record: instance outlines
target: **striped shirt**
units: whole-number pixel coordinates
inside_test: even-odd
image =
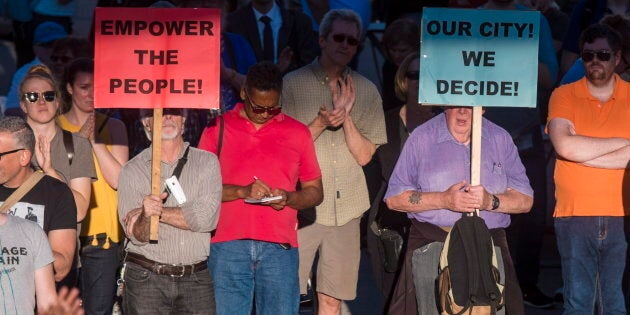
[[[187,199],[185,203],[180,206],[184,219],[190,230],[184,230],[160,222],[158,244],[141,243],[126,232],[131,241],[127,247],[130,252],[142,255],[149,259],[166,264],[193,264],[207,259],[209,252],[210,231],[214,230],[218,221],[222,192],[222,181],[218,161],[214,154],[191,147],[188,154],[188,159],[178,179]],[[151,193],[151,163],[152,147],[148,147],[125,165],[120,174],[118,192],[118,211],[121,221],[131,210],[142,207],[143,197]],[[171,164],[161,161],[161,182],[170,177],[189,143],[185,143],[176,161]],[[171,195],[167,199],[164,207],[178,207],[175,197]]]

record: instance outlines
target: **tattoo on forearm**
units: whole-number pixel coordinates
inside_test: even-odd
[[[409,203],[412,204],[416,205],[422,202],[422,196],[420,192],[418,191],[413,191],[409,197]]]

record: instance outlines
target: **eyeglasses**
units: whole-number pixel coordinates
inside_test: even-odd
[[[585,62],[589,62],[593,61],[593,60],[596,56],[598,60],[603,61],[605,62],[610,60],[612,55],[611,51],[605,50],[601,50],[597,51],[583,51],[581,55],[583,61]]]
[[[25,100],[31,102],[29,103],[34,103],[38,101],[41,96],[46,102],[52,102],[55,100],[56,96],[56,92],[54,91],[46,91],[41,93],[37,92],[27,92],[23,94],[24,101]]]
[[[407,79],[414,80],[419,80],[419,71],[407,71],[406,73],[405,71],[405,76]]]
[[[333,40],[338,43],[343,43],[345,40],[349,46],[356,46],[359,44],[359,40],[351,36],[348,36],[344,34],[336,34],[332,35],[332,37]]]
[[[73,59],[72,57],[68,56],[56,56],[54,55],[50,57],[50,60],[54,62],[68,63],[69,61]]]
[[[262,114],[266,112],[268,114],[272,116],[274,116],[280,113],[282,108],[281,109],[281,105],[277,105],[273,107],[267,107],[256,105],[252,100],[247,91],[247,88],[245,88],[245,93],[248,100],[248,102],[251,107],[253,113],[258,114]]]
[[[22,150],[26,150],[23,148],[18,148],[20,149],[16,149],[0,153],[0,160],[1,160],[3,156],[18,152]]]

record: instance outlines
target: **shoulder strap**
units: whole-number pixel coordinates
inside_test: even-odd
[[[223,116],[219,115],[218,117],[219,121],[219,134],[218,139],[217,154],[217,158],[220,158],[220,154],[221,154],[223,138],[224,128],[224,123]]]
[[[74,156],[74,146],[72,133],[64,129],[61,129],[62,131],[64,147],[65,147],[67,153],[69,164],[70,165],[72,165],[72,163]]]
[[[173,175],[179,178],[183,169],[183,168],[187,161],[187,157],[189,150],[190,146],[188,146],[185,151],[181,159],[179,160],[173,173]]]
[[[97,135],[101,134],[101,133],[106,126],[108,121],[110,117],[109,115],[105,115],[105,117],[102,123],[98,129],[97,130]]]
[[[27,193],[43,178],[44,174],[40,171],[36,171],[31,174],[28,179],[9,196],[0,207],[0,213],[6,213],[10,207],[14,205],[17,202]]]

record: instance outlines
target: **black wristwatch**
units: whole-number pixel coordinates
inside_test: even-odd
[[[491,211],[494,211],[499,208],[500,204],[500,200],[496,195],[492,195],[492,206]]]

